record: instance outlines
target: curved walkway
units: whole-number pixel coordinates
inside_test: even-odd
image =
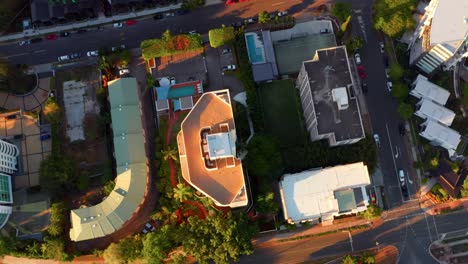
[[[24,95],[15,95],[10,93],[4,92],[0,92],[0,107],[10,110],[14,110],[21,109],[24,111],[33,111],[41,109],[43,104],[47,101],[50,91],[50,77],[46,78],[42,78],[38,79],[37,87],[32,91]]]

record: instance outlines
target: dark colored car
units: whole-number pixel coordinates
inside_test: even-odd
[[[367,94],[368,90],[367,85],[366,83],[362,83],[361,87],[364,94]]]
[[[387,58],[386,54],[383,58],[383,60],[385,68],[388,68],[389,66],[388,56]]]
[[[56,40],[57,39],[57,35],[53,34],[50,34],[46,36],[46,39],[49,40]]]
[[[181,9],[177,11],[176,12],[177,15],[182,15],[190,13],[190,10],[188,9]]]
[[[76,59],[81,57],[81,53],[77,53],[79,52],[70,54],[70,59]]]
[[[44,39],[40,38],[33,38],[32,40],[31,38],[31,43],[37,43],[42,41]]]
[[[51,135],[49,134],[43,134],[45,135],[41,135],[40,138],[41,141],[47,140],[51,138]]]
[[[401,189],[403,196],[407,198],[409,195],[408,190],[406,186],[402,186]]]
[[[406,132],[405,124],[403,123],[399,123],[398,128],[399,132],[401,136],[404,136]]]
[[[9,115],[5,117],[7,120],[17,119],[15,118],[17,117],[16,114],[12,114],[14,115]]]
[[[155,20],[159,20],[163,18],[164,16],[160,13],[159,13],[153,16],[154,21]]]
[[[69,37],[70,36],[70,32],[62,32],[61,34],[60,32],[60,37]]]

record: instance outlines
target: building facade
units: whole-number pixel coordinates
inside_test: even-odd
[[[14,145],[3,140],[0,140],[0,172],[11,174],[17,171],[17,158],[19,154],[19,149]]]

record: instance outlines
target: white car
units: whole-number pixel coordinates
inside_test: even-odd
[[[389,91],[390,93],[392,91],[392,87],[393,85],[391,81],[387,81],[387,88]]]
[[[228,65],[224,67],[223,66],[223,71],[227,71],[236,70],[236,65],[232,64],[233,65]]]
[[[21,46],[26,44],[30,44],[31,43],[30,40],[26,40],[19,42],[20,47]]]
[[[374,140],[378,148],[380,148],[380,143],[379,136],[377,133],[373,135]]]
[[[380,47],[380,52],[383,53],[385,52],[384,47],[384,43],[382,42],[379,43]]]
[[[111,51],[114,52],[120,49],[124,49],[127,47],[123,44],[118,47],[111,47]]]
[[[92,51],[88,51],[87,54],[88,57],[97,56],[98,56],[98,51],[96,50]]]
[[[119,28],[123,27],[123,23],[114,23],[113,26],[115,28]]]
[[[70,56],[69,55],[66,55],[58,57],[58,61],[63,61],[70,60]]]
[[[155,231],[155,227],[150,224],[151,223],[146,223],[145,226],[145,228],[152,232]]]
[[[122,69],[120,70],[119,71],[119,76],[122,76],[130,73],[131,72],[127,69]]]
[[[278,12],[277,16],[278,14],[278,17],[287,16],[288,15],[288,11],[280,11],[282,12]]]
[[[359,53],[357,53],[353,56],[355,56],[355,61],[357,65],[360,65],[361,63],[361,58]]]
[[[170,77],[170,84],[172,85],[176,84],[176,80],[175,77]]]
[[[193,30],[192,30],[187,33],[190,35],[198,34],[197,33],[197,31]]]
[[[405,174],[403,170],[401,169],[399,169],[398,174],[399,179],[401,186],[404,186],[405,184]]]

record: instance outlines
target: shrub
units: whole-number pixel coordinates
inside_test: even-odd
[[[406,31],[413,29],[415,25],[415,21],[412,16],[415,9],[417,5],[417,1],[413,0],[379,0],[375,2],[374,9],[375,10],[374,25],[375,29],[379,30],[383,32],[387,35],[392,38],[397,38]]]
[[[217,48],[231,42],[235,39],[235,35],[234,28],[232,27],[225,27],[224,24],[221,28],[213,29],[211,29],[208,33],[209,35],[209,39],[211,47],[216,48]]]
[[[151,39],[143,41],[140,46],[142,51],[142,57],[147,60],[154,58],[162,57],[172,55],[183,53],[189,51],[199,50],[203,48],[202,42],[201,38],[199,34],[195,34],[187,35],[185,34],[173,36],[171,35],[170,31],[166,31],[163,35],[161,39]]]
[[[334,16],[342,23],[348,18],[350,17],[352,13],[351,5],[350,3],[346,3],[341,2],[333,4],[331,12],[333,16]]]
[[[258,23],[266,23],[270,22],[270,18],[269,14],[265,11],[263,11],[258,14]]]
[[[376,218],[380,217],[382,210],[381,208],[373,204],[372,204],[368,206],[366,211],[363,212],[363,216],[368,220],[372,220]]]
[[[407,103],[401,102],[398,106],[397,110],[400,115],[402,118],[402,119],[406,120],[410,119],[414,112],[414,109],[412,105]]]
[[[53,203],[50,210],[50,224],[47,229],[47,232],[52,236],[60,236],[63,232],[66,216],[66,210],[65,205],[62,201],[57,203]]]

